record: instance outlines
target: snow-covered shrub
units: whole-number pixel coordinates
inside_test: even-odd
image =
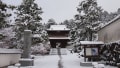
[[[45,45],[41,43],[40,43],[38,44],[37,44],[31,47],[31,50],[32,54],[39,54],[44,55],[49,53],[48,49],[49,51],[48,47],[45,47]]]
[[[47,51],[50,51],[51,45],[50,47],[50,42],[48,42],[44,44],[44,48],[45,47]]]
[[[12,27],[4,28],[0,29],[0,48],[9,48],[13,46],[14,42],[14,40],[12,40],[14,37],[15,33],[12,31],[13,27],[11,26]]]

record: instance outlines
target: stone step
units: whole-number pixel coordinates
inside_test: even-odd
[[[58,55],[58,51],[57,48],[52,48],[50,51],[50,55]],[[61,55],[66,55],[67,53],[67,49],[66,48],[62,48],[60,49]]]

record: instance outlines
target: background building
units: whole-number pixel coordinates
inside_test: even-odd
[[[103,41],[104,43],[108,43],[115,42],[120,40],[120,15],[117,16],[117,17],[112,20],[106,25],[101,28],[98,32],[98,39],[99,41]]]

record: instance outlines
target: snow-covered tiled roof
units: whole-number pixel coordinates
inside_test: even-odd
[[[68,39],[68,40],[72,38],[68,37],[49,37],[49,39]]]
[[[106,24],[107,25],[102,26],[100,30],[105,27],[117,20],[120,19],[120,14],[117,16]]]
[[[105,44],[101,41],[80,41],[80,44],[84,45],[93,44]]]
[[[51,24],[50,29],[47,30],[71,30],[69,29],[64,25],[52,25]]]

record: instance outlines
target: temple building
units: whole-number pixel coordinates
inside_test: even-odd
[[[64,25],[51,25],[49,29],[47,29],[47,32],[49,36],[49,40],[52,48],[56,48],[56,45],[59,43],[60,44],[59,47],[64,48],[66,48],[67,44],[67,43],[70,39],[70,37],[68,37],[68,36],[70,29],[69,29]]]

